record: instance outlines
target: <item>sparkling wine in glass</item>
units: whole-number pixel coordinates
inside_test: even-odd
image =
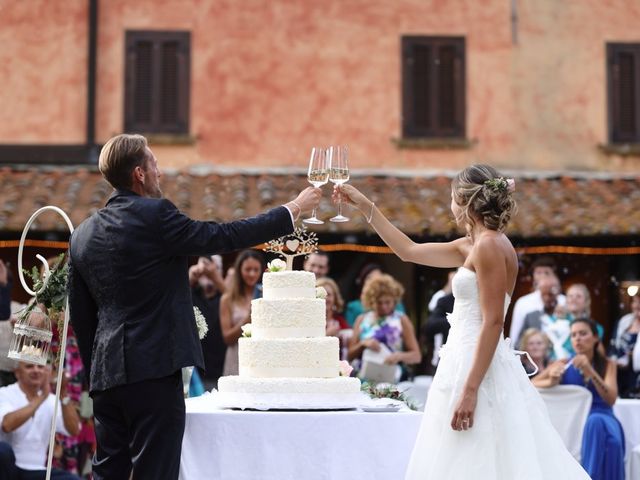
[[[333,183],[337,185],[345,183],[349,180],[349,172],[347,156],[348,151],[346,146],[331,146],[329,149],[330,167],[329,180]],[[331,222],[345,222],[350,221],[348,217],[342,215],[342,201],[340,200],[338,204],[338,214],[330,219]]]
[[[308,171],[308,180],[310,184],[317,188],[327,183],[329,178],[329,162],[326,149],[314,147],[311,152]],[[324,222],[316,217],[316,208],[314,208],[310,218],[303,219],[303,223],[314,224],[323,224]]]

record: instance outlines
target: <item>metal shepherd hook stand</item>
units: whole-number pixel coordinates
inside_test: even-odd
[[[32,291],[24,280],[22,258],[25,241],[28,231],[32,224],[39,215],[46,211],[53,211],[61,215],[66,222],[71,234],[74,230],[72,222],[63,210],[54,206],[46,206],[37,210],[30,218],[25,226],[19,243],[18,260],[18,271],[21,284],[27,293],[34,297],[44,291],[48,284],[50,277],[50,269],[48,263],[44,257],[38,254],[36,258],[41,261],[45,272],[43,282],[43,286],[36,292]],[[46,475],[46,480],[50,480],[54,447],[56,428],[56,421],[64,368],[64,364],[69,317],[68,296],[65,303],[64,324],[60,337],[60,365],[58,366],[54,408],[54,412],[50,429],[50,436]],[[34,359],[32,354],[23,357],[12,355],[12,357],[29,363],[46,364],[46,358]],[[48,355],[48,349],[42,355]],[[14,328],[14,336],[16,336],[16,332]]]

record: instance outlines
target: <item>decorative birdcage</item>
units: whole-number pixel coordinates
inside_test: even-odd
[[[12,340],[7,357],[20,361],[41,365],[45,365],[50,361],[49,354],[53,335],[49,316],[38,306],[34,305],[26,308],[18,314],[18,319],[15,325]]]

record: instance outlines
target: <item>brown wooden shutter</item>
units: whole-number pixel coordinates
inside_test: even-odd
[[[610,143],[640,143],[640,122],[638,117],[640,113],[640,44],[608,44],[608,76],[609,90],[608,94]]]
[[[402,38],[403,70],[403,136],[409,138],[465,137],[465,130],[464,38],[452,37],[423,37],[407,36]]]
[[[189,32],[167,32],[129,31],[126,36],[127,56],[125,78],[125,130],[129,132],[154,133],[188,133],[189,102],[190,36]]]

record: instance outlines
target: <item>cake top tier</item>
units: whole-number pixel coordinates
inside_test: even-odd
[[[282,298],[316,298],[316,281],[314,273],[305,271],[282,271],[278,272],[266,272],[263,276],[263,298],[267,299]]]

